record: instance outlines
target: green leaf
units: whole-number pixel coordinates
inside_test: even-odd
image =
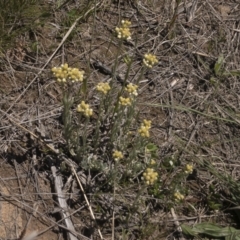
[[[212,85],[216,85],[218,81],[219,80],[215,77],[210,77],[210,82]]]
[[[149,143],[149,145],[148,143],[146,147],[149,152],[153,152],[157,150],[158,148],[155,144],[151,143]]]
[[[192,228],[186,225],[181,225],[182,229],[184,234],[189,235],[196,237],[199,234],[204,234],[210,236],[210,237],[219,238],[225,237],[225,240],[240,240],[240,230],[238,230],[232,227],[224,227],[218,226],[214,224],[210,223],[201,223],[199,224],[198,224],[193,227]]]
[[[197,237],[197,235],[195,231],[193,231],[191,227],[187,225],[183,224],[182,223],[181,227],[184,234],[187,235],[195,237]]]
[[[231,70],[233,71],[225,72],[222,74],[225,76],[240,76],[240,71],[236,70]]]
[[[225,240],[240,240],[240,235],[239,231],[237,231],[235,232],[230,235],[225,237]]]
[[[217,76],[221,75],[221,71],[223,63],[223,59],[224,60],[222,53],[218,58],[218,59],[214,66],[214,72],[216,76]]]

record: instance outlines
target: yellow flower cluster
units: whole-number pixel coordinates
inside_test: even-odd
[[[121,22],[122,26],[121,27],[125,28],[129,28],[131,26],[131,22],[127,20],[122,20]]]
[[[118,38],[122,39],[131,40],[131,33],[129,28],[131,24],[131,22],[127,20],[123,20],[121,21],[121,25],[120,27],[116,27],[115,29],[117,33]]]
[[[111,89],[109,83],[105,83],[102,82],[98,83],[98,84],[96,88],[97,88],[97,91],[102,92],[105,96],[110,89]]]
[[[178,191],[177,190],[174,194],[174,197],[175,201],[178,201],[176,202],[181,201],[184,199],[184,195],[183,195]]]
[[[185,172],[187,174],[191,174],[193,171],[193,165],[189,164],[188,163],[185,167],[184,173]]]
[[[139,134],[143,137],[149,137],[150,135],[149,130],[151,127],[151,123],[150,119],[149,121],[145,119],[144,118],[143,122],[138,130]]]
[[[63,64],[59,67],[54,67],[53,66],[52,71],[54,75],[57,79],[58,82],[63,83],[67,82],[69,80],[73,82],[77,82],[78,81],[82,82],[83,81],[84,71],[80,71],[78,68],[74,68],[68,67],[68,64],[66,63],[64,64]]]
[[[120,96],[119,99],[119,104],[124,106],[131,105],[131,99],[129,98],[125,98]]]
[[[84,71],[81,71],[77,68],[69,68],[68,70],[68,74],[69,80],[71,80],[73,82],[82,82],[83,80]]]
[[[130,95],[134,95],[137,96],[138,95],[137,90],[138,86],[134,84],[131,83],[129,84],[125,87],[125,89]]]
[[[158,173],[152,168],[147,168],[143,174],[143,179],[147,185],[151,185],[156,181],[158,177]]]
[[[80,103],[77,107],[77,112],[81,112],[85,115],[84,116],[88,117],[92,116],[93,112],[93,111],[89,106],[89,104],[86,104],[85,101],[82,101],[81,104]]]
[[[150,164],[151,165],[155,165],[156,163],[157,162],[153,159],[151,159]]]
[[[115,161],[118,161],[123,158],[123,156],[122,152],[115,150],[113,151],[113,155],[112,155]]]
[[[152,68],[154,64],[158,63],[158,61],[155,55],[151,54],[145,54],[144,57],[143,62],[146,67],[151,68]]]

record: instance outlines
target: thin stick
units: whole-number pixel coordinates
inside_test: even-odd
[[[93,211],[86,195],[82,185],[76,172],[74,168],[75,167],[72,167],[72,171],[74,174],[77,180],[81,190],[84,196],[86,202],[88,206],[90,213],[92,217],[92,218],[95,222],[96,224],[96,219],[94,215]],[[99,228],[97,227],[98,232],[101,239],[103,239],[103,237]]]
[[[178,220],[177,221],[177,217],[173,208],[170,209],[170,210],[174,220],[174,223],[176,227],[179,234],[181,235],[179,239],[182,240],[183,240],[182,235],[182,229]]]
[[[112,216],[113,214],[112,219],[112,240],[114,240],[115,232],[115,203],[113,203],[113,212]],[[114,202],[115,200],[115,180],[114,182],[114,194],[113,192]]]
[[[67,232],[67,234],[70,240],[77,240],[77,237],[71,232],[76,232],[73,224],[70,217],[70,213],[69,213],[67,204],[65,196],[63,192],[62,191],[62,185],[63,185],[61,176],[58,176],[57,174],[57,170],[55,166],[52,166],[51,169],[54,178],[55,188],[56,191],[59,204],[62,210],[60,213],[61,213],[62,217],[64,220],[65,224],[70,231]]]

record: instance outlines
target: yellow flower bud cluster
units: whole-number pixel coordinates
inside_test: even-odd
[[[183,195],[178,191],[177,190],[174,194],[174,200],[178,202],[183,200],[184,199],[184,195]]]
[[[82,101],[81,104],[80,103],[77,107],[77,112],[81,112],[85,115],[84,116],[88,117],[92,116],[93,112],[93,111],[89,106],[89,104],[86,104],[85,101]]]
[[[122,24],[121,27],[125,28],[129,28],[131,26],[131,22],[127,20],[122,20],[121,23]]]
[[[69,68],[68,71],[69,71],[68,74],[69,80],[71,80],[73,82],[82,82],[83,80],[84,71],[80,71],[78,68]]]
[[[66,63],[64,64],[63,64],[59,67],[54,67],[53,66],[52,71],[54,75],[57,79],[58,82],[63,83],[67,82],[69,80],[73,82],[77,82],[78,81],[82,82],[83,81],[84,71],[80,71],[78,68],[74,68],[68,67],[68,64]]]
[[[119,99],[119,104],[124,106],[131,105],[131,99],[129,98],[125,98],[120,96]]]
[[[143,122],[138,130],[139,134],[143,137],[149,137],[150,135],[149,130],[151,127],[151,123],[150,119],[149,121],[145,119],[144,118]]]
[[[123,158],[123,155],[121,151],[115,150],[113,151],[113,155],[112,155],[115,161],[118,161]]]
[[[147,168],[143,174],[143,179],[147,185],[152,185],[158,178],[158,173],[152,168]]]
[[[153,159],[151,159],[150,164],[151,165],[155,165],[156,163],[157,162]]]
[[[187,174],[191,174],[193,171],[193,165],[189,164],[186,164],[184,172]]]
[[[125,88],[126,91],[131,95],[137,96],[138,94],[137,90],[138,86],[134,84],[130,83],[131,84],[128,84]]]
[[[102,82],[98,83],[98,84],[96,88],[97,88],[97,91],[102,92],[105,96],[110,89],[111,89],[109,83],[105,83]]]
[[[127,20],[123,20],[121,21],[121,25],[122,26],[118,27],[115,28],[118,38],[122,39],[131,40],[131,33],[129,28],[131,24],[131,22]]]
[[[158,61],[155,55],[151,54],[145,54],[144,57],[143,62],[146,67],[151,68],[152,68],[154,64],[158,63]]]

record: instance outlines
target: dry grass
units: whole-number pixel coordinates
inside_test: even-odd
[[[8,24],[0,18],[0,23],[6,33],[11,28],[12,40],[5,39],[1,46],[0,87],[0,149],[1,158],[0,185],[1,191],[0,218],[8,234],[13,225],[8,225],[9,219],[2,216],[8,203],[16,207],[18,214],[9,206],[9,214],[12,214],[15,222],[15,235],[7,236],[19,238],[25,226],[29,226],[27,231],[47,232],[38,237],[44,239],[56,239],[61,235],[66,238],[66,232],[59,218],[50,169],[51,160],[57,165],[55,157],[43,144],[10,120],[8,115],[31,132],[36,133],[37,127],[44,130],[57,149],[65,149],[65,141],[62,136],[61,104],[62,90],[52,77],[50,71],[51,67],[60,65],[63,61],[85,70],[89,78],[89,98],[93,104],[97,102],[92,88],[97,83],[111,77],[99,68],[93,68],[93,63],[97,62],[109,70],[113,65],[118,47],[114,32],[121,19],[129,19],[132,23],[132,42],[125,44],[123,55],[131,57],[134,61],[129,80],[134,82],[138,76],[143,54],[153,52],[159,60],[157,66],[147,72],[140,83],[139,103],[140,119],[147,118],[152,120],[153,126],[151,133],[153,142],[158,146],[157,159],[161,183],[154,189],[142,188],[141,182],[135,181],[131,182],[127,181],[117,186],[113,197],[112,188],[101,184],[101,174],[80,169],[81,180],[97,221],[93,222],[82,193],[74,179],[67,190],[68,202],[72,220],[78,233],[92,239],[100,239],[97,230],[98,226],[105,239],[112,239],[113,221],[115,225],[114,232],[116,239],[188,239],[188,235],[182,235],[178,225],[185,224],[192,225],[202,222],[215,223],[221,226],[230,226],[238,228],[239,210],[231,208],[238,206],[240,198],[239,174],[240,138],[240,86],[239,82],[240,70],[239,42],[240,38],[239,22],[240,6],[235,0],[227,3],[214,0],[204,1],[144,1],[70,1],[54,3],[41,0],[38,4],[46,15],[31,22],[32,16],[25,16],[20,34],[15,38],[14,19]],[[186,163],[194,163],[194,173],[180,183],[176,177]],[[177,204],[171,200],[172,191],[177,186],[185,195],[185,200]],[[61,170],[65,183],[71,174],[67,169]],[[120,77],[126,72],[125,65],[121,64],[117,70]],[[76,24],[64,42],[60,42],[77,19]],[[169,170],[166,166],[170,159],[175,167]],[[31,215],[30,224],[26,224]],[[59,51],[52,55],[59,46]],[[10,177],[5,175],[8,170]]]

